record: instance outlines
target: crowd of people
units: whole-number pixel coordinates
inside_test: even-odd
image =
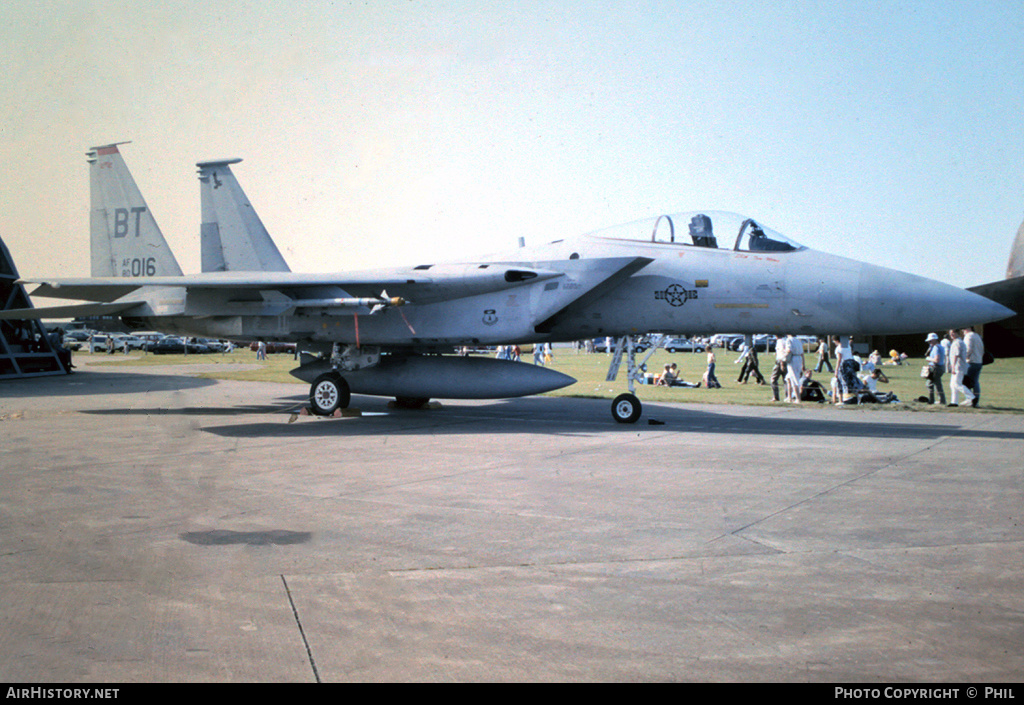
[[[802,342],[790,334],[776,342],[775,363],[770,376],[772,400],[799,403],[804,401],[831,402],[838,404],[865,403],[890,403],[898,401],[894,393],[880,391],[877,384],[889,382],[881,365],[903,365],[909,357],[905,354],[891,349],[887,363],[882,361],[882,356],[876,349],[865,360],[853,353],[850,336],[838,336],[818,339],[816,373],[827,369],[832,375],[828,390],[813,378],[812,370],[804,367],[805,350]],[[929,333],[925,341],[929,346],[922,374],[926,381],[928,395],[917,400],[947,406],[942,380],[944,373],[950,373],[950,407],[959,406],[958,398],[976,408],[980,397],[980,375],[985,356],[981,336],[971,327],[959,330],[950,330],[941,340],[936,333]],[[746,341],[739,360],[747,359],[738,381],[745,384],[751,372],[748,367],[757,368],[756,353]],[[780,397],[780,379],[783,383],[783,391]]]
[[[961,330],[951,329],[940,339],[936,333],[930,333],[925,340],[930,345],[926,354],[926,364],[922,369],[921,373],[926,382],[929,403],[954,407],[960,406],[960,397],[965,405],[978,407],[981,395],[980,374],[986,359],[983,341],[972,326]],[[945,373],[949,374],[950,399],[947,405],[942,379]]]
[[[803,368],[803,346],[792,335],[779,340],[776,346],[776,359],[772,374],[772,401],[780,401],[777,379],[784,378],[786,383],[785,401],[796,403],[811,401],[822,403],[830,401],[836,404],[867,403],[890,403],[898,401],[894,393],[879,391],[878,383],[890,383],[881,368],[881,354],[876,350],[865,360],[853,354],[850,336],[834,336],[830,339],[819,338],[817,349],[817,364],[814,371],[820,372],[827,368],[832,375],[827,389],[813,378],[813,370]],[[794,375],[794,356],[797,373]]]
[[[881,390],[878,384],[889,384],[889,379],[882,368],[886,365],[899,366],[906,364],[908,355],[892,349],[885,358],[877,349],[865,358],[854,354],[851,336],[819,337],[816,348],[811,351],[803,339],[790,334],[776,339],[774,363],[767,380],[760,369],[758,354],[751,335],[744,336],[735,363],[741,366],[736,381],[740,384],[754,383],[771,387],[771,401],[798,404],[804,402],[847,404],[899,402],[894,392]],[[978,406],[981,394],[980,375],[986,357],[981,336],[971,327],[948,331],[941,339],[937,333],[929,333],[926,338],[928,349],[921,375],[925,380],[927,396],[918,397],[917,401],[952,407],[963,405]],[[681,378],[676,362],[665,363],[661,373],[648,375],[650,384],[664,387],[721,388],[716,372],[717,361],[714,348],[709,344],[701,350],[706,354],[707,366],[701,381],[689,382]],[[551,344],[535,345],[534,364],[551,364]],[[814,378],[814,374],[828,371],[830,378],[825,384]],[[942,378],[948,374],[950,399],[948,404]],[[499,358],[514,359],[519,358],[499,349]],[[577,352],[593,350],[582,343],[577,348]],[[607,350],[611,350],[611,341],[606,341]]]

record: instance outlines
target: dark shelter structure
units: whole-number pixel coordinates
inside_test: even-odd
[[[39,320],[28,319],[24,320],[0,320],[0,378],[20,377],[65,374],[71,372],[70,355],[49,336]],[[3,310],[28,308],[32,306],[23,286],[18,283],[18,273],[7,247],[0,238],[0,300]]]

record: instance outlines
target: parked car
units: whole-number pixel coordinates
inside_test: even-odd
[[[742,334],[715,334],[710,339],[710,344],[715,347],[719,347],[731,350],[737,350],[744,339]]]
[[[773,335],[758,335],[753,338],[755,350],[759,352],[763,352],[774,351],[777,340],[777,337]]]
[[[210,352],[210,348],[200,343],[189,341],[186,346],[185,339],[179,337],[167,336],[156,342],[151,345],[150,351],[156,354],[195,354],[201,354]]]
[[[185,344],[183,339],[179,337],[166,336],[150,344],[149,351],[155,354],[185,354]]]
[[[95,334],[86,339],[90,341],[90,352],[107,352],[108,346],[108,340],[111,336],[104,334]]]
[[[204,338],[199,338],[196,342],[201,345],[205,346],[209,352],[223,352],[225,349],[225,344],[219,340]]]
[[[163,335],[158,337],[149,338],[145,340],[143,346],[143,350],[149,352],[153,352],[156,345],[162,340],[170,336]]]
[[[702,346],[687,338],[668,338],[663,342],[662,347],[670,353],[683,352],[692,352],[705,349]]]
[[[144,342],[141,338],[133,335],[113,335],[115,351],[122,352],[126,343],[130,350],[138,350],[143,348]]]
[[[650,348],[652,344],[652,338],[648,335],[644,335],[634,339],[634,349],[638,352],[644,352]]]
[[[614,352],[618,341],[617,337],[610,337],[610,347],[608,343],[609,338],[603,337],[593,339],[593,348],[594,352],[603,353],[607,352],[610,353]],[[646,336],[644,336],[634,340],[634,349],[638,352],[642,352],[650,347],[650,343]]]
[[[148,351],[150,351],[153,344],[162,338],[167,337],[165,334],[153,332],[142,332],[135,335],[141,340],[141,349]]]
[[[297,343],[291,343],[268,341],[266,344],[266,351],[268,354],[281,353],[288,353],[295,354],[297,347]],[[251,342],[249,347],[251,351],[255,352],[257,350],[259,342],[257,341]]]

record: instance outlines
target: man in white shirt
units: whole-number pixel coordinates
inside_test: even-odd
[[[968,368],[967,357],[967,348],[960,336],[960,331],[950,329],[949,333],[951,341],[947,363],[948,370],[951,375],[950,382],[951,398],[949,406],[958,406],[958,395],[962,394],[967,402],[973,402],[974,394],[963,385],[963,377]]]
[[[786,380],[787,394],[787,402],[800,403],[800,392],[803,374],[804,348],[801,340],[790,334],[785,338],[788,350]]]
[[[972,402],[972,407],[977,407],[979,403],[981,390],[980,385],[980,374],[983,365],[984,351],[984,345],[980,336],[975,332],[973,327],[963,328],[964,340],[967,350],[967,368],[965,377],[970,378],[970,382],[967,386],[971,388],[974,396]]]

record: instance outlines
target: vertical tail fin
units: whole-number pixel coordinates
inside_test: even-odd
[[[1013,244],[1008,262],[1006,275],[1006,279],[1024,276],[1024,222],[1022,222]]]
[[[202,219],[201,230],[201,253],[202,271],[245,271],[288,272],[290,269],[228,166],[242,160],[235,159],[199,162]]]
[[[97,277],[181,276],[182,271],[118,150],[118,145],[123,142],[92,148],[87,152],[90,169],[91,212],[90,217],[91,251],[91,275]]]

